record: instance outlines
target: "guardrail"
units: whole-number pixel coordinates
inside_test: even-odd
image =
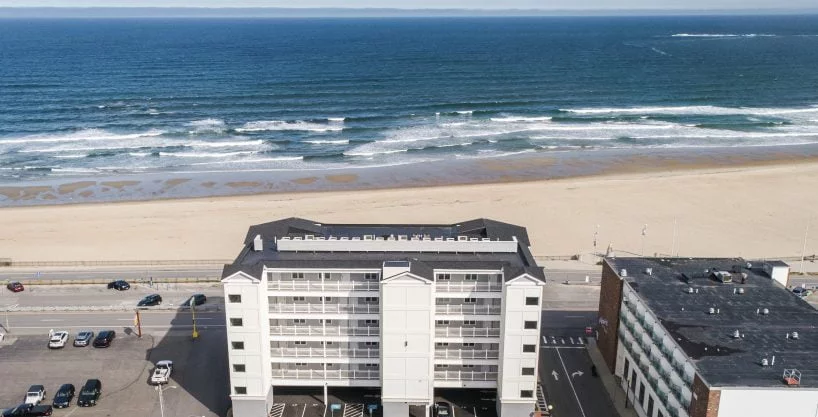
[[[0,267],[71,267],[94,266],[168,266],[201,265],[219,265],[230,264],[234,260],[216,259],[178,260],[118,260],[106,261],[102,260],[90,261],[15,261],[10,258],[0,258]]]
[[[370,380],[379,379],[380,375],[379,371],[353,370],[329,370],[325,371],[321,370],[299,369],[272,369],[272,377],[280,379],[329,379]]]
[[[319,326],[270,326],[270,334],[277,336],[366,336],[364,337],[380,336],[380,331],[379,327],[344,327],[326,326],[326,328]]]
[[[0,283],[6,284],[9,281],[15,281],[20,282],[25,286],[73,285],[106,285],[114,279],[16,279],[14,280],[0,280]],[[221,278],[215,277],[192,277],[188,278],[180,277],[161,277],[152,279],[154,284],[175,284],[198,283],[219,283]],[[147,285],[150,280],[142,279],[137,280],[127,280],[132,284],[140,284]]]

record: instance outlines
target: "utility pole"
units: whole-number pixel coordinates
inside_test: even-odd
[[[140,314],[139,309],[135,309],[135,324],[137,328],[137,335],[140,339],[142,337],[141,322],[141,318]]]
[[[196,327],[195,310],[195,297],[191,297],[190,304],[189,304],[191,309],[192,315],[192,324],[193,326],[192,337],[194,341],[198,338],[199,335]]]

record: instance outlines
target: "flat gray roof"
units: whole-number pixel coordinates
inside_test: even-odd
[[[365,268],[380,269],[385,262],[411,262],[411,272],[432,280],[433,269],[471,269],[502,270],[507,280],[526,273],[544,281],[545,277],[542,268],[537,265],[528,248],[529,240],[526,229],[519,226],[487,219],[479,219],[448,225],[396,225],[326,224],[299,218],[290,218],[249,227],[245,240],[245,246],[233,263],[224,267],[223,278],[241,271],[258,278],[265,265],[269,268]],[[276,248],[276,241],[283,237],[303,237],[307,235],[346,237],[362,237],[366,235],[382,236],[415,235],[450,238],[461,236],[507,240],[517,239],[517,253],[501,252],[494,253],[434,252],[290,252],[279,252]],[[258,235],[262,237],[263,251],[253,251],[253,240]]]
[[[754,262],[738,258],[728,259],[713,259],[609,258],[605,260],[621,278],[621,269],[628,271],[624,280],[641,298],[694,363],[699,373],[711,387],[783,387],[783,369],[797,368],[802,374],[801,387],[818,387],[818,312],[804,300],[774,281],[762,271],[763,261]],[[732,282],[725,283],[717,279],[716,270],[731,274]],[[771,360],[775,355],[775,365],[765,367],[760,365],[762,357]],[[798,340],[786,337],[793,332],[798,332]],[[711,307],[718,310],[719,314],[708,314]],[[770,312],[766,315],[756,313],[765,308]],[[732,337],[736,329],[741,335],[740,339]],[[689,294],[687,288],[694,288],[698,293]],[[651,276],[645,272],[649,267],[652,271]],[[742,284],[742,274],[746,274],[746,280]],[[744,289],[744,294],[738,294],[738,289]],[[774,265],[787,265],[777,261]]]

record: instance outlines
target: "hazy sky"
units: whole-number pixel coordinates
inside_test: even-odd
[[[406,9],[431,8],[506,9],[514,8],[571,10],[586,9],[748,9],[765,8],[788,9],[816,8],[816,0],[573,0],[569,2],[561,0],[377,0],[190,0],[0,0],[0,7],[276,7],[299,8],[334,7],[357,8],[402,8]]]

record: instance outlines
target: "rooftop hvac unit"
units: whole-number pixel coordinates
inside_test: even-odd
[[[791,334],[791,338],[797,340],[799,337],[799,335],[797,331],[793,331]]]
[[[648,276],[652,276],[653,269],[651,268],[646,268],[645,270],[645,274],[650,275]]]
[[[769,362],[767,358],[762,358],[760,362],[761,366],[765,367],[768,366],[769,366]]]
[[[733,338],[735,338],[737,339],[741,337],[741,335],[739,330],[735,330],[733,333]]]
[[[627,277],[627,270],[623,268],[623,269],[620,270],[620,276],[623,277]]]
[[[688,287],[686,292],[689,294],[693,294],[694,293],[694,289],[692,287]]]
[[[761,312],[764,315],[768,315],[770,311],[768,308],[763,308]]]
[[[745,289],[743,288],[738,288],[738,294],[743,294],[745,293]]]
[[[708,314],[712,315],[715,314],[716,314],[716,309],[714,307],[710,307],[708,310]]]

